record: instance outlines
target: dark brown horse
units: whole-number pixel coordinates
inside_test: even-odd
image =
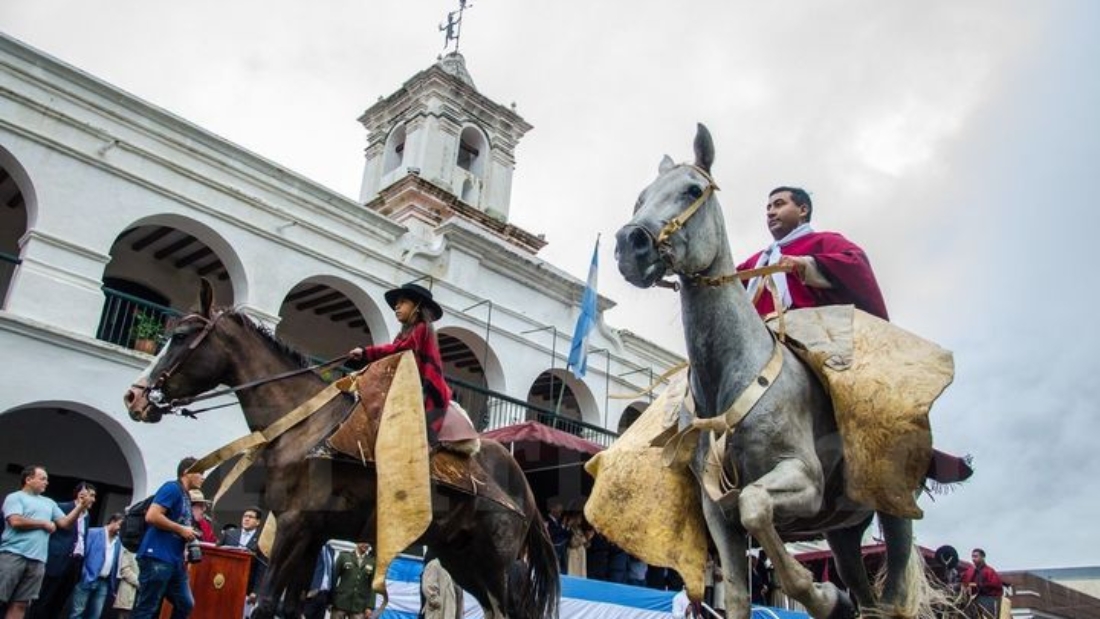
[[[476,460],[520,512],[493,501],[432,483],[432,523],[420,540],[437,557],[459,585],[479,601],[487,618],[542,619],[556,617],[560,587],[559,574],[552,545],[522,471],[503,445],[484,439]],[[285,617],[299,617],[301,595],[307,590],[315,559],[326,539],[374,540],[376,528],[376,483],[374,469],[357,462],[308,456],[310,452],[337,427],[352,405],[351,397],[341,395],[271,443],[255,463],[267,473],[262,501],[279,519],[266,576],[261,584],[255,617],[272,617],[280,599]],[[154,423],[172,409],[160,403],[196,396],[221,385],[240,385],[303,367],[308,362],[244,315],[228,310],[212,310],[210,284],[203,283],[200,312],[183,317],[171,331],[168,344],[144,375],[124,396],[127,408],[133,420]],[[263,429],[328,385],[318,376],[310,372],[237,392],[250,429]],[[158,393],[150,398],[152,385]],[[517,560],[524,569],[515,570]]]

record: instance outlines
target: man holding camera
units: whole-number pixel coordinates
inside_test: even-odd
[[[191,490],[201,488],[204,473],[187,471],[197,460],[189,456],[180,461],[177,467],[177,479],[163,484],[157,491],[146,513],[145,521],[149,525],[136,555],[139,568],[139,589],[130,619],[152,619],[159,615],[162,600],[168,599],[173,608],[171,619],[186,619],[190,616],[194,603],[185,562],[201,560],[201,554],[195,541],[196,535],[191,525],[192,513],[189,496]]]

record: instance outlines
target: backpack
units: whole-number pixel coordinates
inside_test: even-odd
[[[143,539],[147,528],[147,524],[145,519],[147,510],[152,503],[154,496],[152,495],[132,505],[125,510],[121,526],[119,530],[119,537],[122,545],[126,550],[136,553]]]

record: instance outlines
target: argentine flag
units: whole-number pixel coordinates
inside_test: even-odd
[[[594,325],[597,317],[597,298],[598,258],[599,237],[598,235],[593,252],[586,286],[581,303],[581,311],[576,323],[569,356],[567,366],[578,380],[585,376],[587,365],[587,345],[589,333]]]

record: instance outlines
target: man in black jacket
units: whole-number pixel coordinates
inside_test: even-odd
[[[55,619],[62,615],[79,579],[84,560],[84,549],[85,537],[89,529],[89,514],[86,510],[69,529],[60,528],[50,535],[48,553],[45,569],[45,573],[38,599],[28,608],[27,615],[28,619]],[[84,500],[89,511],[96,500],[96,488],[91,482],[80,481],[73,490],[73,500],[57,504],[66,514],[73,509],[78,501]]]
[[[267,566],[267,559],[259,549],[260,531],[262,512],[259,507],[247,507],[242,516],[241,527],[228,530],[222,536],[218,543],[219,546],[234,547],[248,550],[252,554],[251,567],[247,588],[248,593],[246,602],[249,606],[255,603],[257,587],[261,581]]]

